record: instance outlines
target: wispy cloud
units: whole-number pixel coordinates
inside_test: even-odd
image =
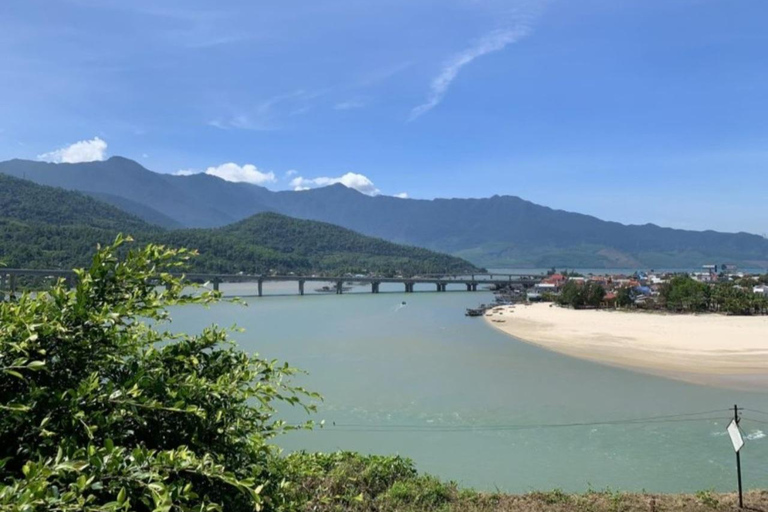
[[[439,73],[432,81],[429,94],[425,102],[412,109],[408,121],[413,121],[438,105],[444,98],[451,84],[463,68],[478,58],[493,52],[501,51],[509,45],[517,42],[527,36],[532,31],[529,22],[519,22],[515,27],[507,29],[498,29],[493,31],[476,41],[468,48],[450,58]]]
[[[367,103],[364,99],[356,98],[358,99],[353,99],[335,104],[333,108],[336,110],[348,110],[359,109],[365,107]]]
[[[297,90],[293,92],[277,95],[263,101],[254,107],[229,116],[216,118],[208,121],[208,125],[221,129],[236,129],[262,131],[268,131],[278,129],[280,119],[304,114],[312,108],[312,100],[326,94],[326,90],[314,91]]]

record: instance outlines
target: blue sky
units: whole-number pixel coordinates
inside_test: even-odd
[[[306,188],[341,180],[368,193],[406,194],[415,198],[517,195],[538,203],[628,223],[652,222],[674,227],[767,233],[768,221],[768,2],[761,0],[465,0],[312,1],[4,0],[0,6],[0,158],[93,159],[122,154],[158,172],[209,172],[230,179],[254,180],[272,189]]]

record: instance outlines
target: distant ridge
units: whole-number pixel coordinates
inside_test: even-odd
[[[167,230],[150,224],[120,209],[78,192],[40,185],[30,181],[0,174],[0,261],[11,267],[67,269],[88,264],[97,244],[111,243],[118,233],[132,235],[139,244],[151,242],[199,250],[200,255],[192,261],[192,270],[204,272],[244,273],[311,273],[320,272],[332,275],[366,272],[381,274],[456,273],[478,270],[469,263],[459,258],[419,248],[405,246],[362,235],[347,229],[321,222],[295,219],[274,213],[262,213],[221,228]],[[129,200],[121,199],[117,202],[145,212],[143,207],[129,204]]]
[[[728,263],[753,267],[768,267],[768,240],[753,234],[679,230],[651,225],[624,225],[581,214],[551,209],[514,196],[497,196],[481,199],[451,199],[417,200],[383,196],[371,197],[340,185],[299,192],[286,191],[274,192],[254,185],[228,182],[209,175],[176,176],[154,173],[126,158],[114,157],[105,161],[80,164],[56,164],[19,160],[0,162],[0,172],[30,179],[38,183],[120,198],[148,209],[123,207],[147,221],[164,225],[158,214],[186,227],[213,227],[226,225],[260,212],[271,211],[295,217],[332,223],[364,234],[453,254],[487,267],[651,267],[680,268],[712,263]],[[121,206],[116,198],[110,203]]]

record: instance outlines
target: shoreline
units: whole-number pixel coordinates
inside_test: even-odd
[[[712,314],[694,315],[654,314],[608,310],[574,310],[543,303],[529,305],[500,306],[490,309],[484,316],[484,321],[496,329],[518,340],[573,357],[653,375],[699,384],[749,391],[765,391],[768,387],[768,316],[752,317],[728,316]]]

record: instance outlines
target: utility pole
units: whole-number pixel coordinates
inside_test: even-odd
[[[738,413],[738,406],[734,404],[734,417],[727,429],[728,433],[730,436],[736,455],[739,501],[739,509],[743,508],[743,502],[742,479],[741,470],[740,451],[744,444],[739,427],[740,419]]]
[[[740,450],[736,452],[737,466],[738,491],[739,493],[739,508],[743,508],[743,501],[742,480],[741,471]],[[738,409],[737,405],[734,405],[734,420],[737,426],[739,425]]]

